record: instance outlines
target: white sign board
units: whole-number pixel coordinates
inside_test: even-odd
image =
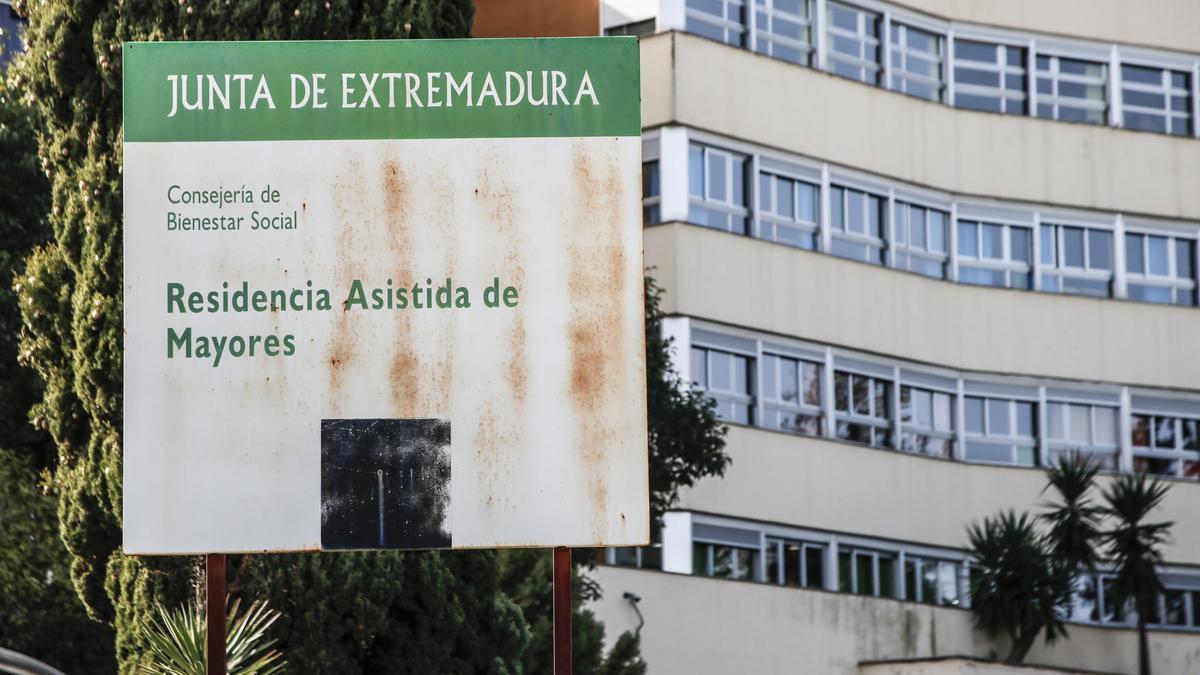
[[[124,242],[124,550],[132,555],[337,549],[643,545],[649,541],[641,228],[640,140],[637,47],[632,39],[129,44],[125,45]]]

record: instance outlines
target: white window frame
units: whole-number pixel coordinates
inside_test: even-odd
[[[932,206],[909,198],[901,193],[893,197],[890,220],[891,244],[893,267],[932,278],[945,279],[949,278],[951,238],[950,234],[952,214],[948,208]],[[945,253],[939,253],[929,248],[933,228],[928,215],[933,210],[943,215]],[[923,209],[924,213],[925,244],[924,248],[916,248],[912,241],[911,208]],[[935,277],[920,270],[915,270],[912,263],[914,258],[937,263],[941,265],[941,275]],[[901,255],[908,256],[908,265],[903,265],[897,257]],[[897,233],[903,231],[903,238]]]
[[[1185,306],[1195,306],[1197,302],[1197,257],[1196,253],[1198,242],[1196,235],[1145,227],[1138,225],[1127,225],[1124,233],[1126,252],[1126,258],[1120,261],[1126,278],[1126,287],[1132,284],[1165,288],[1170,291],[1171,300],[1169,304]],[[1164,275],[1151,273],[1149,265],[1149,237],[1167,238],[1168,273]],[[1141,254],[1142,272],[1134,272],[1128,269],[1129,241],[1130,236],[1141,236]],[[1190,247],[1192,254],[1192,273],[1190,277],[1178,275],[1178,254],[1177,245],[1181,242]],[[1188,302],[1178,302],[1182,293],[1189,294]]]
[[[704,194],[700,196],[691,194],[691,184],[689,175],[688,189],[689,207],[693,206],[723,213],[725,217],[725,227],[717,227],[703,223],[692,223],[701,226],[742,235],[749,234],[751,210],[750,206],[753,202],[753,187],[746,179],[752,157],[743,153],[716,147],[708,144],[692,141],[688,146],[689,160],[689,172],[691,168],[690,154],[694,148],[701,150],[702,189]],[[709,160],[712,155],[718,158],[725,164],[725,200],[712,197],[712,176],[709,170]],[[741,179],[743,183],[743,195],[746,205],[740,205],[734,202],[734,185],[736,178],[734,168],[734,157],[742,159]],[[735,222],[745,222],[746,231],[740,231],[735,228]]]
[[[1033,224],[1026,222],[1013,222],[965,214],[960,211],[954,224],[956,235],[956,266],[958,270],[957,281],[963,284],[1031,290],[1035,287],[1035,257],[1034,240],[1038,235],[1038,228]],[[997,272],[1004,272],[1005,286],[999,286],[963,281],[963,266]],[[984,240],[983,234],[985,225],[1002,227],[1002,258],[989,258],[983,256]],[[1023,228],[1028,232],[1030,239],[1029,263],[1013,260],[1012,228]],[[973,225],[976,229],[975,255],[966,255],[960,250],[962,239],[959,229],[960,224]],[[1028,285],[1024,287],[1013,285],[1014,274],[1026,274],[1028,279]]]
[[[837,428],[843,423],[872,427],[871,441],[865,444],[871,447],[894,448],[896,441],[896,432],[897,422],[894,418],[894,407],[893,402],[898,393],[896,389],[897,384],[894,377],[884,377],[877,374],[860,371],[844,365],[836,365],[834,375],[835,389],[833,402]],[[869,382],[869,412],[865,414],[855,412],[854,383],[856,378],[867,378]],[[836,381],[838,374],[845,374],[849,376],[847,380],[847,396],[848,410],[837,409],[836,390]],[[884,415],[880,416],[876,410],[877,404],[875,393],[875,382],[885,382],[887,387]],[[832,432],[832,437],[847,442],[862,443],[840,438],[840,433],[836,427]],[[884,436],[883,441],[878,440],[881,432]]]
[[[767,168],[760,167],[755,185],[759,208],[755,209],[755,238],[792,245],[779,240],[777,229],[781,227],[794,229],[811,235],[813,239],[813,246],[806,250],[821,250],[820,240],[821,205],[821,186],[811,180],[799,177],[773,167]],[[790,217],[779,214],[776,209],[778,202],[778,183],[780,179],[792,182],[792,213]],[[811,221],[800,218],[800,183],[812,189],[815,209],[815,219]],[[765,176],[770,176],[770,195],[764,195],[761,182]],[[766,206],[768,198],[770,203],[770,209]]]
[[[1120,268],[1124,266],[1124,261],[1117,258],[1117,233],[1113,226],[1060,218],[1051,216],[1042,218],[1038,224],[1036,235],[1041,242],[1042,228],[1053,228],[1054,240],[1054,263],[1047,263],[1039,260],[1040,268],[1037,283],[1038,290],[1063,294],[1110,298],[1115,297],[1116,276]],[[1065,228],[1083,229],[1084,233],[1083,251],[1084,261],[1083,268],[1066,264],[1064,247],[1065,237]],[[1092,267],[1090,238],[1093,231],[1108,233],[1111,242],[1110,259],[1111,270]],[[1105,282],[1108,286],[1107,292],[1102,296],[1065,290],[1065,278],[1070,278],[1088,281]],[[1045,289],[1043,280],[1048,277],[1057,278],[1057,289]]]
[[[965,35],[955,34],[955,49],[960,41],[992,46],[994,61],[986,62],[960,58],[957,53],[953,54],[955,71],[948,74],[949,80],[953,83],[954,99],[950,104],[960,108],[974,110],[980,109],[961,106],[957,97],[962,94],[999,99],[999,111],[991,111],[1003,114],[1028,115],[1030,110],[1030,76],[1028,66],[1029,45],[1019,42],[1009,42],[971,34]],[[997,74],[999,85],[995,87],[959,81],[956,70],[961,69],[972,70]],[[1025,77],[1025,88],[1020,90],[1007,89],[1005,85],[1009,75]],[[1018,49],[1023,54],[1022,65],[1016,66],[1007,63],[1007,49]],[[1021,110],[1010,110],[1010,99],[1019,98]]]
[[[803,370],[806,365],[816,368],[817,383],[822,381],[825,363],[785,353],[763,347],[760,358],[760,366],[759,391],[756,395],[763,413],[760,422],[766,428],[800,435],[820,437],[824,436],[823,402],[822,391],[818,390],[818,404],[804,403]],[[797,368],[798,396],[796,403],[788,402],[782,399],[781,392],[777,391],[775,397],[769,398],[762,390],[767,377],[772,377],[774,382],[782,383],[782,371],[784,359],[795,362]],[[766,420],[782,414],[804,415],[814,418],[817,422],[817,433],[808,434],[798,430],[786,428],[781,425],[768,425]],[[775,365],[775,373],[767,374],[768,362]]]
[[[775,8],[776,0],[752,0],[752,21],[756,29],[756,37],[753,51],[791,62],[793,61],[776,56],[774,52],[776,44],[799,51],[802,55],[801,65],[813,67],[816,61],[816,49],[814,45],[816,28],[814,16],[815,12],[815,0],[797,0],[807,13],[803,16]],[[774,30],[776,18],[801,25],[802,34],[806,32],[809,38],[807,42],[778,34]],[[758,18],[761,14],[764,18],[766,27],[758,27]],[[767,49],[760,49],[759,44],[764,44]]]
[[[1044,414],[1046,421],[1044,434],[1045,442],[1045,460],[1053,466],[1059,453],[1076,450],[1085,455],[1103,456],[1111,459],[1111,465],[1106,470],[1115,472],[1120,470],[1121,437],[1120,430],[1120,413],[1119,402],[1103,403],[1091,400],[1083,400],[1055,397],[1047,401]],[[1097,442],[1097,408],[1111,409],[1114,426],[1112,431],[1114,442],[1110,444]],[[1073,439],[1074,430],[1071,425],[1072,418],[1071,407],[1087,407],[1088,418],[1087,441]],[[1053,428],[1051,417],[1055,411],[1056,406],[1061,406],[1062,426],[1066,434],[1066,438],[1058,438],[1051,436]]]
[[[1044,117],[1038,109],[1033,111],[1034,116],[1057,120],[1091,124],[1105,124],[1112,101],[1109,78],[1111,64],[1105,59],[1041,49],[1036,57],[1049,59],[1049,71],[1042,71],[1035,60],[1031,88],[1037,90],[1038,80],[1044,77],[1051,80],[1051,93],[1038,92],[1038,106],[1047,105],[1051,106],[1051,114]],[[1064,96],[1058,93],[1063,82],[1088,86],[1100,85],[1103,89],[1103,99],[1100,103],[1087,99]],[[1097,77],[1062,72],[1060,66],[1063,59],[1097,64],[1101,66],[1101,74]],[[1060,108],[1064,106],[1072,108],[1098,111],[1102,119],[1098,122],[1089,122],[1085,120],[1063,120]]]
[[[1164,117],[1166,131],[1146,130],[1150,132],[1182,137],[1192,136],[1194,132],[1194,122],[1191,103],[1196,86],[1191,68],[1134,58],[1125,57],[1120,64],[1122,68],[1122,111],[1123,127],[1131,129],[1126,116],[1130,112]],[[1132,104],[1125,100],[1124,91],[1131,91],[1164,96],[1164,107],[1159,109]],[[1124,70],[1126,66],[1159,71],[1160,81],[1157,86],[1131,80],[1124,78]],[[1172,108],[1171,98],[1181,96],[1188,100],[1189,106],[1183,111],[1176,111]],[[1171,73],[1182,73],[1187,79],[1187,85],[1181,89],[1174,86],[1171,80]],[[1171,132],[1178,120],[1182,120],[1184,127],[1181,133]]]
[[[854,32],[836,25],[827,17],[825,21],[826,37],[825,41],[827,70],[836,75],[868,84],[879,86],[883,84],[885,44],[886,35],[884,17],[882,13],[863,8],[854,4],[831,0],[826,0],[827,13],[832,14],[834,6],[855,12],[857,28]],[[834,36],[855,41],[859,47],[857,56],[849,55],[833,48]],[[836,72],[835,63],[840,63],[857,69],[860,77],[850,77]],[[866,29],[869,18],[877,21],[878,33],[877,37],[869,36]],[[866,58],[865,54],[871,45],[878,49],[879,61],[874,61]],[[874,79],[866,79],[867,74],[872,74]]]
[[[915,97],[942,103],[948,102],[947,91],[949,78],[947,70],[947,35],[921,26],[914,26],[902,20],[890,20],[889,45],[889,88]],[[929,35],[935,41],[937,52],[934,58],[926,52],[912,49],[909,45],[909,31],[915,31]],[[935,64],[940,74],[939,78],[932,78],[907,70],[910,57],[923,62]],[[932,99],[908,91],[910,82],[924,84],[933,88],[935,95]]]
[[[705,351],[705,370],[706,382],[700,383],[693,379],[694,384],[719,403],[728,402],[735,406],[744,406],[747,411],[747,425],[754,426],[757,422],[755,411],[757,383],[754,378],[757,366],[754,354],[749,354],[723,346],[715,346],[693,339],[690,349]],[[732,356],[729,376],[731,382],[736,382],[736,356],[747,359],[747,379],[748,391],[744,393],[733,390],[716,389],[710,386],[712,379],[712,352],[718,352]],[[741,424],[733,419],[722,419],[722,423]],[[692,378],[697,375],[693,371]],[[693,354],[688,354],[691,359]]]
[[[689,6],[687,0],[680,0],[684,6],[685,24],[689,20],[693,20],[707,24],[722,31],[723,35],[722,43],[738,47],[745,47],[749,39],[745,17],[747,13],[746,0],[712,0],[721,3],[725,16],[719,17]],[[741,21],[734,19],[739,11],[743,13]],[[736,37],[736,41],[731,41],[731,37]]]
[[[901,379],[896,388],[897,405],[899,412],[896,422],[898,429],[895,447],[902,452],[949,459],[954,459],[958,455],[957,442],[958,417],[956,413],[957,405],[957,391],[932,387],[925,385],[910,383]],[[904,422],[903,393],[905,389],[927,392],[931,395],[931,415],[936,417],[936,395],[948,396],[949,401],[950,429],[940,430],[933,427],[926,427]],[[909,433],[949,442],[949,450],[947,454],[932,453],[910,446],[907,437]]]
[[[831,241],[829,252],[833,255],[870,264],[885,265],[888,246],[886,234],[889,228],[888,197],[886,193],[863,187],[851,182],[834,179],[830,186],[830,195],[829,199],[831,203],[829,229],[833,240],[842,240],[852,244],[866,246],[868,252],[874,251],[879,256],[871,260],[840,255],[834,251],[836,244]],[[847,228],[850,218],[850,202],[851,198],[860,198],[865,219],[863,232],[852,231]],[[880,237],[870,234],[870,197],[878,198],[880,205]],[[841,204],[842,222],[835,226],[833,222],[832,202],[836,199],[833,190],[841,190]]]
[[[975,393],[969,392],[964,394],[964,409],[962,425],[967,443],[976,442],[999,446],[1007,444],[1010,455],[1009,461],[1003,462],[967,458],[967,448],[963,448],[964,461],[970,463],[1036,467],[1040,466],[1039,427],[1039,401],[1035,398],[1027,398],[1006,395]],[[965,411],[966,399],[980,399],[983,403],[983,434],[968,429]],[[994,433],[992,429],[991,406],[992,401],[1003,401],[1008,409],[1009,428],[1007,433]],[[1033,432],[1031,436],[1023,436],[1016,433],[1018,403],[1028,404],[1032,406]],[[1019,448],[1029,448],[1033,454],[1033,462],[1027,464],[1019,461]]]

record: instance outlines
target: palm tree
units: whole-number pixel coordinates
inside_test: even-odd
[[[1104,535],[1108,554],[1114,564],[1116,575],[1113,587],[1120,602],[1132,601],[1136,610],[1139,639],[1139,671],[1141,675],[1151,675],[1148,637],[1146,625],[1163,587],[1157,571],[1163,561],[1161,548],[1168,540],[1168,531],[1174,522],[1147,523],[1146,518],[1164,499],[1168,486],[1156,479],[1148,479],[1143,475],[1125,475],[1116,479],[1104,493],[1106,515],[1113,520],[1113,529]]]
[[[135,672],[141,675],[204,675],[206,671],[206,622],[194,602],[173,611],[159,605],[158,614],[147,631],[149,663],[140,664]],[[268,629],[281,617],[281,612],[269,608],[266,601],[255,601],[243,612],[240,599],[234,599],[229,606],[226,622],[226,636],[227,672],[231,675],[277,675],[285,671],[287,665],[280,652],[272,648],[276,640],[267,636]]]
[[[1045,541],[1052,564],[1062,578],[1062,582],[1072,589],[1080,573],[1094,571],[1100,557],[1097,544],[1101,541],[1100,521],[1105,509],[1093,504],[1089,495],[1100,467],[1099,462],[1075,451],[1061,454],[1055,465],[1047,471],[1048,483],[1045,489],[1054,488],[1060,501],[1043,502],[1043,506],[1047,509],[1038,519],[1046,526]]]
[[[1022,662],[1041,631],[1045,630],[1048,644],[1068,635],[1064,620],[1069,615],[1072,597],[1079,574],[1095,568],[1099,558],[1100,518],[1105,511],[1092,503],[1090,495],[1099,464],[1078,453],[1072,452],[1061,455],[1056,465],[1047,472],[1047,489],[1054,488],[1058,499],[1042,503],[1046,511],[1035,520],[1024,514],[1019,517],[1010,511],[971,527],[968,532],[973,555],[972,607],[977,628],[990,634],[1006,634],[1011,646],[1006,662],[1013,664]],[[1039,533],[1035,525],[1038,520],[1044,527],[1044,533]]]
[[[1051,563],[1044,538],[1040,536],[1031,517],[1009,510],[970,526],[968,532],[973,558],[971,593],[975,627],[990,635],[1004,634],[1009,638],[1010,650],[1005,663],[1020,664],[1044,628],[1048,644],[1065,635],[1064,614],[1059,610],[1070,597],[1070,587],[1063,584],[1061,575]]]

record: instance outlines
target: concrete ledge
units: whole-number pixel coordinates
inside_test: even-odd
[[[1029,664],[1016,666],[970,657],[951,656],[933,659],[910,659],[873,661],[859,663],[859,675],[1120,675],[1105,671],[1083,670]]]

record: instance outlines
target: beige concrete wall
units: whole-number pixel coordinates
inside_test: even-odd
[[[626,630],[637,628],[637,617],[621,593],[629,591],[640,595],[645,624],[642,630],[642,652],[652,675],[706,675],[796,673],[828,675],[857,675],[859,661],[955,655],[986,657],[996,647],[990,640],[972,630],[969,611],[840,594],[602,566],[593,573],[605,592],[602,601],[589,605],[604,622],[609,643]],[[1131,630],[1071,626],[1069,640],[1049,649],[1039,640],[1027,662],[1063,667],[1125,673],[1136,673],[1136,633]],[[1181,675],[1200,672],[1200,635],[1153,631],[1150,636],[1155,675]]]
[[[682,494],[680,508],[737,517],[915,543],[965,549],[967,525],[1006,509],[1039,511],[1047,478],[1040,469],[971,464],[913,455],[890,450],[731,425],[726,446],[733,461],[722,480],[705,480]],[[1168,563],[1200,565],[1200,484],[1190,481],[1173,481],[1163,506],[1154,515],[1155,521],[1173,521],[1172,542],[1163,550]],[[1101,486],[1111,479],[1102,476]]]
[[[1001,27],[1162,48],[1194,53],[1200,50],[1196,37],[1200,30],[1200,3],[1189,0],[1033,0],[982,1],[978,0],[904,0],[897,4],[947,19],[973,22],[991,27]]]
[[[664,310],[724,323],[960,369],[1195,390],[1200,389],[1200,313],[1196,309],[975,286],[942,281],[685,224],[649,227],[644,233],[645,263],[657,267],[656,278],[665,289]]]
[[[666,33],[643,40],[643,123],[646,127],[676,123],[953,193],[1175,218],[1200,219],[1200,141],[1157,134],[957,109],[854,82],[682,33]],[[673,41],[673,51],[659,43]]]

